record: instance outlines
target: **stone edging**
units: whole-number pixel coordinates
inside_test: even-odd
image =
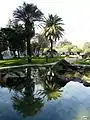
[[[4,67],[0,67],[0,70],[9,69],[19,68],[24,67],[43,67],[55,65],[57,62],[52,63],[42,64],[28,64],[15,66],[10,66]]]

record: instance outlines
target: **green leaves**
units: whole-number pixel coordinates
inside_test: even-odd
[[[60,16],[50,14],[46,20],[45,18],[44,24],[45,22],[44,33],[47,39],[51,39],[50,38],[53,40],[59,39],[59,38],[63,36],[64,29],[63,29],[61,25],[63,25],[62,20],[62,18],[58,17]]]
[[[36,5],[32,4],[29,4],[24,2],[23,5],[24,6],[20,6],[13,12],[14,20],[18,22],[19,21],[23,21],[25,23],[27,20],[28,19],[30,23],[36,21],[40,21],[41,18],[42,20],[43,13],[38,9]]]
[[[4,51],[8,49],[8,43],[6,37],[7,36],[3,33],[4,32],[0,30],[0,52]]]

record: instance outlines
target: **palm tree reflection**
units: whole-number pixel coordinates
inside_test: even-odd
[[[48,68],[42,69],[38,69],[37,68],[36,73],[35,72],[35,70],[29,67],[27,69],[25,68],[24,72],[25,76],[21,80],[19,76],[19,78],[12,78],[7,80],[10,81],[10,84],[8,81],[4,86],[4,87],[8,87],[10,91],[13,90],[14,92],[13,97],[12,95],[13,108],[18,112],[24,117],[29,116],[33,116],[39,112],[43,106],[46,101],[54,99],[55,100],[61,96],[61,92],[60,87],[56,82],[52,69]],[[37,84],[42,86],[42,88],[36,88],[39,90],[35,91],[37,90],[35,89]],[[39,77],[37,77],[38,81],[34,76],[33,78],[34,74],[38,74],[36,75]],[[39,75],[38,75],[39,72],[41,74]],[[15,74],[15,71],[11,71],[14,72]],[[34,81],[36,80],[36,82]],[[18,70],[17,71],[18,73]]]
[[[34,96],[30,96],[24,95],[22,97],[18,96],[14,96],[13,99],[13,106],[15,110],[19,112],[19,113],[25,117],[27,116],[31,116],[35,115],[39,110],[40,112],[40,109],[43,105],[43,103],[41,99],[39,98],[34,98]]]
[[[51,84],[53,83],[48,83],[48,81],[46,81],[46,83],[45,81],[43,85],[44,89],[45,90],[41,91],[41,95],[42,93],[43,97],[46,97],[47,101],[50,100],[54,99],[52,100],[54,100],[58,99],[61,95],[61,91],[59,89],[58,87],[57,89],[57,85],[55,83]]]
[[[58,99],[61,95],[62,90],[61,92],[60,88],[61,88],[56,82],[56,80],[52,69],[50,68],[46,68],[45,73],[46,74],[42,74],[42,79],[43,77],[42,82],[43,80],[42,85],[44,89],[39,92],[39,94],[40,94],[44,97],[42,98],[46,98],[48,100],[46,101],[54,99],[52,100],[54,100]]]
[[[35,82],[34,84],[33,79],[31,79],[31,68],[27,68],[27,77],[25,86],[21,94],[22,95],[15,94],[15,97],[14,95],[12,99],[13,101],[13,106],[15,110],[19,112],[19,113],[25,117],[27,116],[31,116],[35,115],[39,110],[40,112],[40,108],[43,106],[43,102],[41,98],[37,97],[35,97],[34,92],[35,88],[34,90],[35,86]]]

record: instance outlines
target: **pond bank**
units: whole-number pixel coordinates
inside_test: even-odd
[[[0,67],[0,70],[7,69],[22,68],[23,67],[43,67],[52,66],[56,64],[58,62],[54,62],[52,63],[40,64],[27,64],[23,65],[11,66],[4,67]]]
[[[44,67],[56,65],[55,64],[59,61],[51,63],[39,64],[28,64],[20,65],[8,66],[4,67],[0,67],[0,70],[7,69],[11,69],[25,67]],[[83,67],[90,68],[90,65],[78,64],[72,64],[71,62],[72,66]],[[65,60],[67,61],[66,58]]]

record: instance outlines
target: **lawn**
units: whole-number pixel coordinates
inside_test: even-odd
[[[27,58],[23,57],[24,58],[15,58],[11,59],[13,58],[5,60],[0,60],[0,67],[11,66],[17,65],[21,65],[28,64]],[[46,63],[46,58],[44,57],[33,57],[32,60],[31,64],[42,64],[55,62],[60,60],[61,59],[65,58],[61,56],[57,56],[53,58],[48,58],[48,60]]]
[[[76,64],[81,64],[86,65],[90,65],[90,59],[81,59],[83,60],[78,60],[75,62],[73,63]]]

